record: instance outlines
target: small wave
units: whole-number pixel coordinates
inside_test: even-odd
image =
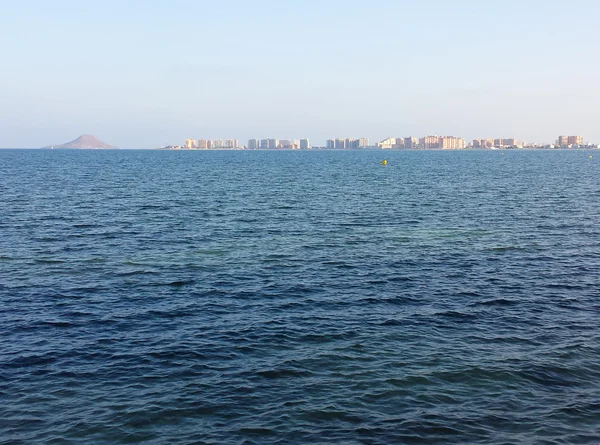
[[[576,386],[579,382],[581,377],[574,374],[572,369],[560,367],[553,366],[549,367],[538,367],[526,369],[519,372],[521,376],[543,386],[554,387],[565,387]]]
[[[275,435],[277,433],[273,430],[268,428],[254,427],[245,427],[240,429],[241,434],[247,434],[252,436],[256,436],[263,437]]]
[[[451,310],[448,311],[440,312],[434,314],[435,316],[451,318],[462,321],[473,320],[477,318],[477,315],[472,313],[468,313]]]
[[[489,250],[497,252],[501,252],[518,251],[525,250],[525,248],[520,246],[497,246],[495,247],[490,247]]]
[[[392,276],[386,279],[389,281],[392,282],[409,282],[414,281],[414,278],[407,276]]]
[[[132,271],[122,272],[116,273],[117,276],[121,276],[126,277],[126,276],[145,275],[158,275],[161,273],[157,271],[147,270],[134,270],[136,271]]]
[[[176,287],[180,287],[195,283],[195,280],[181,280],[177,281],[174,281],[167,284],[169,286]]]
[[[152,283],[142,284],[142,286],[159,287],[163,286],[170,287],[178,288],[179,287],[183,287],[195,283],[195,280],[179,280],[167,282],[156,282]]]
[[[176,349],[176,350],[150,352],[149,356],[156,359],[165,360],[174,360],[172,359],[183,360],[185,359],[190,360],[205,360],[209,357],[207,355],[200,352],[189,350]]]
[[[20,368],[37,366],[48,365],[56,362],[57,360],[56,356],[52,352],[47,354],[39,355],[22,355],[3,365],[13,368]]]
[[[184,310],[152,310],[147,313],[147,317],[151,319],[154,317],[166,318],[170,319],[195,316],[198,314],[192,311]]]
[[[358,266],[339,261],[326,261],[321,263],[324,266],[332,266],[336,268],[343,269],[354,269],[358,268]]]
[[[42,324],[54,327],[63,328],[68,328],[73,326],[73,324],[69,322],[63,321],[43,321]]]
[[[496,298],[494,299],[493,299],[472,303],[472,305],[491,306],[512,306],[520,304],[517,301],[504,298]]]
[[[270,379],[274,379],[294,377],[306,377],[311,375],[312,373],[306,370],[284,369],[271,369],[273,370],[258,371],[257,374],[265,378]]]
[[[40,259],[35,259],[35,262],[41,264],[61,264],[66,262],[65,260],[48,258],[38,258]]]
[[[170,210],[170,207],[165,205],[157,205],[145,204],[147,205],[138,206],[139,210]]]
[[[309,420],[327,422],[332,421],[336,421],[347,422],[355,424],[363,422],[363,419],[358,416],[334,407],[327,407],[320,410],[314,410],[306,411],[301,415]]]

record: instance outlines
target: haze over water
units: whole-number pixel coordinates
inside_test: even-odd
[[[586,151],[328,152],[2,151],[0,158],[0,443],[168,443],[224,444],[559,443],[598,443],[600,418],[600,330],[598,326],[600,266],[600,167]]]

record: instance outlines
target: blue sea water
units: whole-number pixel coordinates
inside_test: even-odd
[[[227,444],[445,444],[449,443],[522,444],[600,443],[600,154],[583,151],[302,151],[236,151],[224,152],[0,150],[0,444],[138,443]]]

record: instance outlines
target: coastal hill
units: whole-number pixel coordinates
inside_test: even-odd
[[[51,145],[42,148],[69,149],[108,149],[117,148],[101,141],[94,136],[85,134],[79,137],[72,141],[59,145]]]

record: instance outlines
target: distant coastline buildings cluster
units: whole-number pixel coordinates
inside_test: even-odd
[[[462,138],[451,136],[443,136],[431,135],[417,139],[413,137],[397,138],[388,138],[376,144],[375,147],[382,149],[486,149],[509,148],[574,148],[583,147],[598,148],[598,146],[584,143],[583,136],[559,136],[554,144],[548,144],[526,143],[514,138],[474,139],[472,142],[468,143]]]
[[[559,136],[555,143],[556,144],[530,144],[520,141],[515,138],[493,139],[477,139],[473,140],[472,145],[473,148],[511,148],[509,147],[518,148],[568,148],[590,146],[584,143],[583,136]]]
[[[517,147],[522,146],[518,140],[514,138],[505,138],[503,139],[477,139],[473,140],[472,144],[473,148],[494,148],[513,147]]]
[[[369,138],[336,138],[334,139],[327,139],[325,148],[330,149],[348,149],[369,148]]]
[[[306,138],[302,139],[296,139],[292,140],[288,139],[275,139],[272,138],[268,139],[249,139],[248,144],[246,147],[248,149],[310,149],[311,147],[309,139]]]
[[[239,145],[239,139],[218,139],[214,140],[200,139],[186,139],[183,146],[175,145],[168,145],[162,148],[169,149],[206,150],[235,149],[309,149],[311,148],[309,139],[296,139],[292,140],[286,139],[271,139],[249,139],[246,146]]]
[[[396,138],[388,138],[376,144],[376,148],[387,149],[462,149],[466,148],[466,143],[464,139],[452,136],[427,136],[418,139],[414,137]]]
[[[582,136],[559,136],[559,137],[556,143],[558,147],[579,146],[580,146],[584,144]]]
[[[237,149],[241,148],[237,139],[228,139],[224,140],[220,139],[212,140],[201,139],[197,140],[193,139],[186,139],[184,146],[185,149]]]
[[[368,138],[329,138],[323,146],[313,148],[343,150],[350,149],[431,149],[484,149],[517,148],[598,148],[598,144],[585,144],[583,136],[559,136],[554,144],[538,143],[526,143],[515,138],[503,138],[475,139],[468,144],[464,138],[452,136],[444,136],[431,135],[420,138],[412,137],[389,137],[370,146]],[[291,150],[306,150],[312,148],[308,138],[298,139],[281,139],[267,138],[265,139],[249,139],[246,145],[241,145],[237,139],[218,139],[214,140],[202,139],[186,139],[183,146],[175,145],[167,145],[162,149],[211,150],[233,149],[268,150],[284,149]]]

